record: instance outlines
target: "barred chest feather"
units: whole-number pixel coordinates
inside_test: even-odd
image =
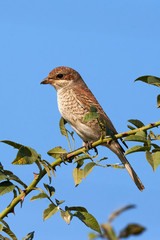
[[[57,97],[58,107],[60,112],[62,116],[70,125],[82,139],[82,140],[86,142],[89,141],[94,141],[100,138],[99,133],[100,132],[95,131],[95,129],[91,124],[87,124],[83,122],[83,118],[84,116],[88,111],[81,106],[75,98],[73,94],[72,95],[72,91],[70,88],[67,92],[66,88],[65,91],[62,89],[57,92]]]

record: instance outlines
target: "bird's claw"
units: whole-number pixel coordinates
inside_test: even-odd
[[[64,154],[60,154],[59,156],[62,160],[62,162],[66,165],[68,164],[65,162],[72,163],[72,158],[70,159],[71,158],[67,158],[68,153],[62,153]]]
[[[62,160],[62,162],[66,165],[67,165],[65,159],[66,161],[67,155],[69,153],[62,153],[64,154],[60,154],[59,156]]]
[[[87,142],[83,142],[83,146],[85,147],[87,152],[89,152],[89,150],[93,148],[96,154],[97,155],[98,155],[98,151],[97,148],[92,146],[92,143],[94,142],[89,141]]]
[[[85,147],[87,152],[89,152],[90,149],[92,149],[92,142],[88,141],[89,142],[83,142],[83,146]]]
[[[98,150],[95,146],[94,149],[95,152],[97,156],[98,154]]]

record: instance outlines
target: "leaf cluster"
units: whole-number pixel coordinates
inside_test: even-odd
[[[49,198],[47,199],[51,202],[49,205],[43,212],[43,220],[46,220],[58,212],[60,212],[60,214],[63,220],[69,225],[73,217],[76,217],[84,223],[85,225],[98,232],[101,233],[99,224],[98,223],[96,219],[89,213],[88,212],[86,208],[78,206],[73,206],[71,207],[65,206],[65,208],[63,209],[59,206],[66,201],[60,201],[56,199],[54,203],[51,198],[55,193],[55,189],[53,187],[46,184],[44,184],[45,189],[47,190],[48,194],[44,191],[41,189],[38,188],[36,189],[42,192],[32,197],[31,200],[32,201],[39,199]]]
[[[122,213],[127,210],[135,208],[135,205],[128,205],[124,207],[119,209],[118,210],[113,212],[109,217],[107,222],[102,224],[101,225],[101,234],[93,233],[89,233],[88,236],[90,240],[99,238],[103,239],[112,240],[116,240],[124,238],[127,238],[132,235],[138,235],[142,234],[145,230],[145,227],[136,223],[131,223],[129,224],[121,230],[120,231],[120,232],[116,234],[116,233],[111,223],[112,223],[115,218],[116,218]]]
[[[160,147],[159,143],[160,139],[160,134],[156,135],[152,132],[154,131],[149,131],[149,133],[146,129],[146,131],[138,131],[136,134],[128,136],[123,139],[123,141],[130,141],[142,143],[144,145],[136,145],[128,149],[125,153],[125,155],[137,152],[145,152],[146,159],[151,166],[154,172],[160,163]],[[132,119],[128,121],[134,125],[134,127],[129,125],[128,126],[131,130],[135,130],[134,129],[143,127],[145,125],[139,120],[134,120]]]
[[[141,81],[146,83],[152,85],[159,87],[160,87],[160,78],[158,77],[153,76],[149,75],[145,75],[147,76],[142,76],[136,79],[135,81]],[[157,108],[159,108],[160,106],[160,93],[157,97]]]

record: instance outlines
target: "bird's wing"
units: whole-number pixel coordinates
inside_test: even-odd
[[[72,94],[76,100],[81,106],[82,108],[88,110],[86,111],[90,111],[90,107],[92,106],[96,107],[97,111],[101,114],[101,117],[105,122],[107,126],[113,134],[117,134],[117,132],[111,121],[104,111],[99,103],[90,90],[86,85],[85,82],[82,88],[82,86],[78,88],[72,88]],[[122,141],[122,139],[121,138],[122,143],[128,148],[127,144],[126,143]],[[125,152],[123,148],[121,146],[122,151]]]
[[[83,88],[72,88],[72,93],[77,102],[82,106],[80,107],[82,107],[88,111],[90,111],[90,107],[92,106],[96,107],[97,111],[98,111],[105,122],[107,126],[112,132],[113,134],[117,134],[117,132],[108,116],[107,116],[98,102],[92,93],[86,85],[84,85]]]

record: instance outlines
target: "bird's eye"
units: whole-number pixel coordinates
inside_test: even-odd
[[[63,78],[63,74],[58,74],[57,77],[58,78],[60,79]]]

